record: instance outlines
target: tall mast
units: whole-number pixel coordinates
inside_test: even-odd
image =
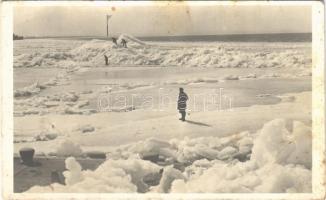
[[[108,38],[108,22],[111,16],[112,15],[106,15],[106,35]]]

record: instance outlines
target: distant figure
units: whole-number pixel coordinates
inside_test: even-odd
[[[104,56],[105,60],[105,65],[108,65],[108,58],[105,54]]]
[[[127,41],[125,39],[121,39],[121,43],[123,47],[127,48]]]
[[[186,108],[187,106],[186,101],[188,100],[188,96],[187,95],[184,91],[183,88],[179,88],[179,92],[178,103],[177,110],[178,108],[180,115],[181,113],[181,118],[179,120],[185,121],[186,112]]]
[[[117,46],[118,46],[117,42],[117,38],[113,37],[112,38],[112,42]]]

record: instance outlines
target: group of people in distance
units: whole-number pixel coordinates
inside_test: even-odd
[[[177,110],[178,108],[180,115],[181,113],[181,118],[178,120],[185,121],[186,121],[185,116],[186,118],[186,111],[187,103],[186,103],[188,99],[188,95],[185,93],[183,88],[179,88],[179,95],[177,105]],[[121,39],[121,43],[122,47],[127,48],[127,41],[125,39]],[[117,46],[118,46],[117,39],[118,38],[112,37],[112,42]],[[106,65],[108,65],[108,59],[107,55],[104,54],[105,62]]]
[[[121,39],[120,45],[121,43],[122,47],[127,48],[127,41],[125,39]],[[112,42],[117,46],[118,46],[117,38],[113,37],[112,38]],[[110,64],[108,63],[108,59],[107,55],[104,54],[105,64],[106,65]]]
[[[121,42],[122,47],[127,48],[127,41],[126,40],[122,38],[120,44]],[[118,46],[117,39],[118,38],[112,37],[112,42],[116,45]]]

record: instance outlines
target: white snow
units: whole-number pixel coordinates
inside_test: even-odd
[[[219,152],[218,157],[219,159],[223,160],[231,157],[237,153],[237,149],[233,148],[235,147],[227,146],[229,147],[226,147]]]
[[[78,144],[75,143],[70,140],[66,139],[61,142],[58,147],[55,151],[54,155],[62,157],[72,156],[77,157],[79,157],[83,155],[83,151]]]
[[[299,121],[294,121],[292,131],[285,130],[285,119],[276,119],[267,123],[255,134],[245,132],[223,138],[209,138],[205,137],[201,138],[178,140],[174,139],[169,142],[155,139],[149,139],[144,142],[117,147],[115,151],[122,154],[109,154],[109,159],[94,171],[81,171],[80,165],[72,158],[67,158],[66,165],[67,171],[63,173],[66,178],[66,186],[52,184],[53,192],[60,192],[64,191],[77,192],[173,192],[311,192],[311,143],[304,142],[311,137],[311,129]],[[251,145],[253,140],[251,159],[241,163],[231,158],[237,152],[237,148]],[[146,175],[158,173],[163,168],[163,173],[158,185],[151,187],[142,181]],[[157,155],[170,158],[164,161],[168,166],[164,167],[157,163],[141,160],[144,155]],[[44,187],[35,186],[28,192],[47,192],[50,186]],[[175,162],[181,162],[188,165],[183,171],[173,167]],[[63,152],[69,152],[74,144],[65,141],[63,146],[67,149]],[[250,135],[257,135],[255,139],[251,139]],[[184,160],[178,159],[181,154]],[[224,149],[222,144],[226,145]]]
[[[29,86],[19,89],[15,90],[14,93],[14,97],[22,97],[31,96],[37,94],[43,89],[45,89],[45,86],[41,85],[37,82],[35,82],[35,83]]]
[[[101,165],[94,171],[81,171],[80,165],[72,158],[66,158],[66,168],[69,170],[64,172],[66,179],[66,185],[54,184],[50,186],[43,187],[37,186],[32,187],[28,192],[45,192],[49,191],[56,192],[138,192],[144,192],[148,190],[149,186],[143,182],[143,177],[148,174],[153,173],[159,173],[160,167],[150,162],[137,159],[119,160],[108,160]]]
[[[37,141],[44,141],[53,140],[57,138],[58,136],[58,134],[56,133],[40,133],[40,134],[35,136],[34,139]]]
[[[289,164],[301,164],[310,169],[311,167],[311,157],[312,153],[311,136],[311,132],[310,128],[303,124],[302,122],[296,121],[293,122],[293,130],[291,134],[286,128],[286,121],[283,119],[276,119],[271,121],[264,125],[264,126],[260,132],[259,136],[255,139],[253,148],[251,158],[256,161],[259,166],[262,166],[267,163],[276,163],[284,165]]]
[[[95,127],[91,126],[93,125],[88,124],[86,125],[84,125],[77,128],[76,131],[78,131],[82,133],[94,132],[95,131]]]
[[[76,161],[74,157],[69,157],[65,160],[65,164],[67,171],[66,170],[63,174],[65,178],[65,184],[69,186],[81,181],[82,180],[83,180],[82,168],[78,162]]]
[[[173,182],[176,180],[185,180],[186,178],[180,171],[175,169],[171,166],[168,166],[164,168],[163,172],[159,185],[155,187],[151,188],[151,192],[156,192],[167,193],[169,192]]]
[[[168,110],[160,112],[144,111],[129,105],[125,108],[112,106],[107,113],[99,113],[91,107],[98,94],[111,94],[115,92],[147,91],[163,87],[174,87],[174,85],[185,85],[191,89],[202,86],[237,84],[247,81],[263,81],[261,79],[272,81],[276,78],[296,79],[301,80],[311,75],[311,55],[302,48],[295,49],[297,44],[265,44],[272,49],[259,51],[257,44],[246,48],[224,44],[206,45],[164,44],[145,42],[124,33],[118,40],[124,39],[128,41],[128,48],[114,45],[111,41],[101,40],[84,41],[71,46],[65,46],[65,50],[28,52],[15,54],[14,68],[53,68],[62,70],[48,80],[15,90],[15,141],[22,141],[15,144],[15,153],[22,146],[34,146],[38,155],[47,155],[66,157],[65,185],[55,183],[45,187],[34,186],[27,192],[210,192],[311,192],[311,91],[293,94],[274,94],[263,91],[252,95],[254,103],[249,107],[236,107],[230,110],[199,112],[191,112],[189,122],[180,122],[175,110]],[[167,76],[154,77],[150,80],[133,79],[126,74],[126,80],[119,79],[115,83],[105,76],[102,86],[86,88],[87,84],[80,85],[81,91],[72,91],[66,88],[76,88],[72,80],[82,77],[87,70],[93,73],[94,67],[104,67],[104,55],[108,56],[110,66],[150,67],[157,66],[164,68],[176,66],[180,71],[172,71],[177,75],[173,76],[161,70]],[[107,160],[94,171],[84,170],[75,158],[85,157],[88,152],[106,153]],[[254,105],[266,98],[280,98],[280,103],[272,105]],[[57,124],[55,129],[44,129],[43,125],[47,122]],[[236,69],[218,69],[221,68],[241,68],[241,72]],[[239,98],[248,97],[241,93]],[[27,137],[34,138],[28,143]],[[207,69],[216,71],[202,72]],[[149,72],[143,76],[151,76]]]
[[[49,53],[37,52],[33,52],[29,54],[23,54],[15,57],[14,67],[29,67],[52,66],[63,68],[72,68],[78,66],[88,66],[95,67],[99,65],[103,65],[103,56],[107,54],[110,65],[150,65],[173,66],[200,66],[224,68],[236,68],[240,67],[247,68],[268,68],[277,67],[302,68],[309,68],[311,64],[311,59],[308,54],[298,51],[285,49],[281,50],[266,52],[258,52],[239,50],[222,45],[218,45],[218,47],[206,46],[189,47],[185,46],[183,48],[173,46],[169,48],[158,44],[148,44],[130,35],[123,34],[119,37],[118,42],[123,38],[128,41],[128,48],[118,47],[114,45],[111,41],[101,40],[95,40],[87,41],[83,44],[66,52],[55,52]]]
[[[184,181],[178,180],[173,183],[172,192],[280,192],[311,192],[311,129],[302,123],[297,121],[293,122],[293,131],[290,135],[285,128],[285,119],[276,119],[265,124],[263,128],[258,132],[258,136],[255,140],[250,161],[243,163],[239,162],[233,165],[222,163],[217,163],[212,165],[206,164],[199,167],[193,166],[187,167],[192,169],[193,176],[188,177],[188,181]],[[249,141],[242,140],[238,142],[250,144]],[[286,136],[291,138],[292,144],[285,138]],[[203,171],[201,168],[209,168]],[[303,145],[301,149],[299,143]]]
[[[173,192],[225,192],[232,193],[236,192],[240,193],[257,192],[271,192],[269,193],[278,192],[311,192],[311,171],[298,166],[288,165],[290,166],[284,166],[276,164],[268,164],[261,168],[257,168],[257,166],[253,161],[242,163],[240,162],[233,165],[219,163],[215,164],[211,167],[200,172],[193,172],[201,174],[199,176],[189,177],[187,181],[177,180],[173,182],[171,190]]]

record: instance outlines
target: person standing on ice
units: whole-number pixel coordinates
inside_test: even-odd
[[[108,57],[104,54],[105,61],[105,65],[108,65]]]
[[[179,92],[178,103],[177,110],[178,108],[180,115],[181,113],[181,118],[179,120],[185,121],[186,111],[187,104],[186,103],[188,99],[188,97],[186,93],[185,93],[183,88],[179,88]]]
[[[121,39],[121,43],[123,47],[127,48],[127,41],[125,39]]]
[[[117,42],[117,38],[113,37],[112,38],[112,42],[117,46],[118,46]]]

